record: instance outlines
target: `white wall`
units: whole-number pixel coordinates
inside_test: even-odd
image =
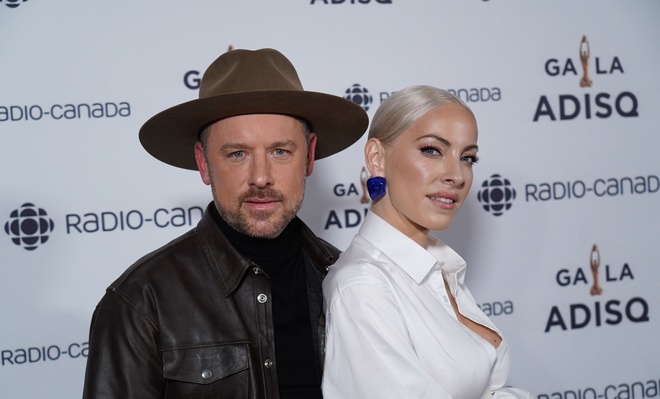
[[[611,0],[557,1],[341,0],[163,1],[117,2],[0,0],[0,226],[0,398],[80,397],[90,316],[105,287],[137,258],[192,227],[211,196],[195,172],[175,169],[151,158],[140,146],[136,135],[142,123],[161,109],[196,97],[197,93],[184,85],[188,71],[201,71],[230,45],[240,48],[276,47],[294,62],[306,89],[342,95],[354,85],[372,117],[383,97],[410,84],[427,84],[472,93],[468,100],[480,124],[480,158],[468,202],[450,230],[437,234],[467,259],[470,289],[509,339],[514,358],[511,382],[543,397],[564,398],[659,397],[660,364],[656,342],[660,333],[657,246],[660,227],[659,174],[660,68],[660,3],[654,0],[627,2]],[[344,152],[317,163],[300,216],[321,236],[343,249],[348,245],[368,204],[361,203],[362,140]],[[502,193],[491,176],[497,175],[515,197],[499,217],[484,209],[483,196]],[[579,87],[583,72],[578,50],[585,34],[591,47],[587,70],[593,86]],[[601,255],[598,280],[603,293],[592,296],[591,250],[595,243]],[[69,110],[88,103],[95,111],[92,117]],[[11,215],[26,209],[42,210],[41,217]],[[30,251],[20,239],[40,238]],[[35,219],[44,221],[42,233],[34,233]]]

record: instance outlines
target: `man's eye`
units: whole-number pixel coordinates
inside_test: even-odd
[[[287,151],[282,149],[277,149],[274,151],[275,155],[280,156],[286,155],[287,153]]]
[[[238,158],[243,157],[244,153],[243,151],[236,151],[229,154],[229,157]]]

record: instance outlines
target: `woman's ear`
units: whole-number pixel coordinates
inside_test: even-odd
[[[385,161],[385,149],[382,143],[379,139],[374,138],[370,138],[365,145],[364,151],[365,161],[367,167],[372,177],[373,176],[380,176],[384,177]]]

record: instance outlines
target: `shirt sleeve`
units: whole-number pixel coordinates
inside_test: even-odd
[[[351,279],[332,291],[328,296],[327,315],[327,339],[323,385],[324,398],[329,399],[362,398],[394,398],[441,399],[452,398],[447,391],[423,369],[416,354],[417,348],[413,347],[397,302],[395,295],[386,282],[374,276],[360,276]]]
[[[162,369],[162,361],[156,339],[157,335],[155,327],[144,315],[113,291],[108,291],[95,310],[91,323],[89,349],[83,394],[83,398],[159,398],[164,396],[164,383]]]

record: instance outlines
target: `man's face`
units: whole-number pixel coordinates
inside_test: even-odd
[[[306,177],[312,173],[316,137],[312,132],[308,140],[299,120],[289,116],[272,114],[250,114],[223,119],[210,126],[205,149],[200,142],[195,145],[195,154],[202,181],[211,185],[216,208],[227,223],[241,233],[257,238],[273,238],[279,235],[300,209],[304,194]]]

